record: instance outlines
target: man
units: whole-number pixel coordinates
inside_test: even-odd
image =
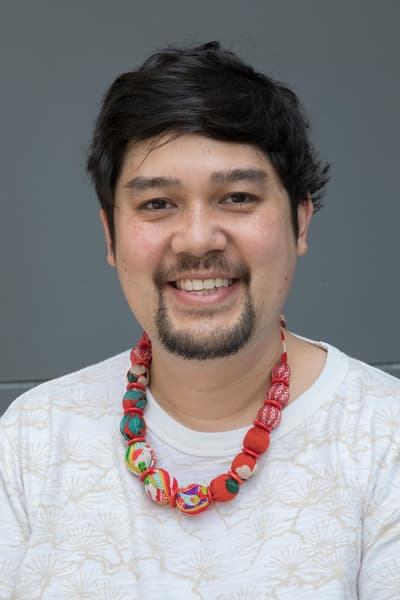
[[[1,598],[213,599],[227,600],[320,598],[374,600],[400,598],[400,469],[397,425],[400,414],[400,382],[345,355],[329,345],[305,340],[287,332],[281,315],[293,278],[297,257],[306,253],[308,226],[327,180],[327,167],[322,165],[308,139],[308,126],[297,97],[289,89],[257,72],[214,42],[194,49],[169,49],[150,58],[139,70],[119,76],[107,93],[96,126],[88,164],[99,197],[110,265],[115,266],[128,304],[146,333],[134,350],[36,388],[18,399],[1,420]]]

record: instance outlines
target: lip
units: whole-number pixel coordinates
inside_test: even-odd
[[[168,292],[178,304],[182,304],[192,308],[197,307],[217,306],[234,298],[234,296],[239,292],[240,281],[236,280],[230,286],[226,287],[214,288],[213,290],[199,291],[192,291],[180,290],[170,285],[166,286]],[[203,279],[203,277],[199,275],[195,277],[185,277],[185,279]],[[204,277],[204,279],[217,277],[209,277]],[[220,277],[222,278],[229,279],[226,277]]]

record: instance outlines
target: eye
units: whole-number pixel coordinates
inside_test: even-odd
[[[247,193],[241,192],[237,192],[239,193],[234,193],[224,198],[223,202],[230,205],[238,205],[238,206],[251,204],[251,203],[255,202],[256,198],[252,195]]]
[[[165,199],[161,198],[157,198],[146,202],[141,206],[142,209],[150,211],[159,211],[167,209],[173,208],[173,204],[169,201]]]

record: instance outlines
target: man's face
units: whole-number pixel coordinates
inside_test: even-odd
[[[210,359],[234,354],[253,339],[264,339],[278,329],[280,313],[293,279],[296,257],[306,251],[306,235],[312,212],[311,201],[306,201],[298,208],[299,238],[295,240],[288,196],[268,158],[257,148],[250,145],[218,141],[196,134],[187,134],[179,137],[133,143],[128,147],[115,193],[115,247],[111,247],[109,232],[104,214],[102,218],[106,233],[109,263],[117,268],[121,284],[129,306],[154,343],[160,341],[167,350],[188,359]]]

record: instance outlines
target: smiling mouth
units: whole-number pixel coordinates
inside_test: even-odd
[[[208,279],[183,279],[175,281],[169,282],[169,284],[176,289],[189,292],[211,292],[216,290],[220,288],[229,287],[238,280],[236,279],[210,278]]]

